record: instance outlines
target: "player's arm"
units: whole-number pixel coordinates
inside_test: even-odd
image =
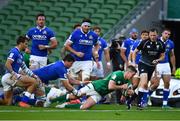
[[[172,65],[172,73],[174,76],[176,69],[176,60],[174,52],[174,50],[173,48],[170,52],[170,61]]]
[[[104,54],[106,62],[107,69],[110,69],[111,65],[110,61],[109,48],[108,47],[104,49]]]
[[[79,80],[74,79],[70,74],[67,74],[67,77],[70,83],[70,84],[75,85],[81,85],[82,86],[91,82],[92,81],[85,81],[83,82]]]
[[[125,54],[126,50],[125,48],[121,48],[120,50],[120,54],[125,64],[128,65],[128,61]]]
[[[12,73],[13,71],[12,66],[13,60],[9,59],[8,58],[5,64],[5,66],[8,71],[8,72]]]
[[[71,40],[67,40],[67,43],[65,45],[65,49],[70,52],[74,54],[79,57],[83,57],[84,55],[84,53],[80,52],[78,52],[71,47],[72,43],[72,41]]]
[[[55,37],[54,37],[50,39],[51,41],[50,40],[50,44],[49,48],[46,49],[55,49],[57,47],[58,43]]]
[[[114,80],[110,80],[108,85],[108,89],[111,90],[118,90],[127,89],[128,88],[128,84],[118,85],[117,86]]]
[[[62,80],[62,83],[63,85],[68,91],[74,93],[72,94],[78,97],[81,96],[80,92],[79,92],[70,84],[68,80]]]
[[[55,49],[57,47],[58,43],[55,37],[53,37],[49,40],[51,40],[50,45],[39,45],[39,49],[41,50],[45,50],[46,49],[50,51],[51,49]]]
[[[136,56],[139,51],[137,48],[132,52],[132,63],[135,64]]]

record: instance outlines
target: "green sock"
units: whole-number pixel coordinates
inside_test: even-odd
[[[66,108],[71,108],[76,109],[80,109],[81,104],[69,104],[64,107]]]
[[[51,100],[51,103],[58,102],[64,102],[68,101],[66,98],[67,94],[66,94],[62,96],[60,96]]]

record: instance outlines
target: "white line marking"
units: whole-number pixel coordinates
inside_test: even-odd
[[[0,110],[0,112],[127,112],[128,111],[129,112],[140,111],[138,110]],[[141,110],[144,112],[160,112],[164,111],[171,112],[180,112],[180,110]]]

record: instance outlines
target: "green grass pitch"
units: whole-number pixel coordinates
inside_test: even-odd
[[[97,105],[92,108],[88,110],[84,110],[66,109],[46,108],[33,107],[29,108],[23,108],[15,106],[0,106],[0,120],[50,120],[139,120],[159,120],[157,121],[164,120],[180,120],[180,109],[176,108],[165,110],[160,107],[147,107],[146,109],[142,110],[137,110],[134,106],[131,110],[127,110],[125,105],[114,105],[110,104],[112,105]]]

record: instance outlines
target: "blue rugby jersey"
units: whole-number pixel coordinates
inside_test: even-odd
[[[6,59],[9,59],[13,61],[12,66],[12,68],[14,72],[18,73],[19,69],[23,63],[23,55],[19,50],[19,49],[15,47],[11,49],[8,54],[8,58]],[[8,70],[5,71],[8,72]]]
[[[104,40],[104,39],[100,37],[98,40],[100,47],[98,52],[99,56],[99,61],[102,61],[102,54],[105,48],[106,50],[108,48],[106,40]]]
[[[124,40],[122,44],[121,48],[126,49],[125,53],[127,60],[130,53],[130,49],[131,50],[133,43],[137,40],[131,40],[133,39],[129,38],[125,40]]]
[[[174,50],[174,42],[173,41],[169,39],[164,42],[162,39],[162,36],[160,39],[165,45],[165,57],[163,61],[160,61],[160,63],[169,63],[169,55],[172,50],[173,48]]]
[[[76,61],[83,61],[92,60],[93,54],[92,56],[92,51],[93,45],[95,45],[98,41],[98,35],[92,31],[91,30],[87,33],[86,34],[81,30],[83,29],[78,29],[74,31],[73,32],[68,39],[68,41],[69,39],[71,43],[72,42],[71,46],[75,51],[84,53],[84,56],[83,57],[79,57],[75,55],[72,52],[72,54],[75,58]]]
[[[39,77],[42,81],[43,83],[48,84],[49,82],[49,81],[58,79],[63,80],[67,80],[67,68],[65,66],[63,61],[58,61],[54,63],[53,63],[39,69],[35,70],[33,70],[33,73]]]
[[[140,43],[142,40],[136,40],[133,45],[131,49],[132,52],[134,52],[134,51]],[[141,56],[141,51],[139,51],[136,56],[136,58],[135,63],[138,64]]]
[[[34,27],[30,29],[29,30],[26,35],[26,37],[27,37],[32,40],[31,55],[46,57],[48,53],[47,49],[43,50],[40,50],[38,46],[41,45],[48,45],[51,39],[55,38],[54,32],[49,28],[47,27],[43,27],[45,28],[39,29],[38,27]]]

